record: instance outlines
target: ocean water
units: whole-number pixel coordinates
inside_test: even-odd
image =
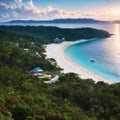
[[[101,25],[99,25],[95,27],[94,25],[94,29],[95,28],[106,30],[114,34],[110,37],[105,39],[96,39],[88,41],[81,43],[75,44],[70,46],[65,49],[65,54],[76,63],[91,71],[101,76],[109,81],[113,83],[118,82],[120,82],[120,25],[118,24],[108,24],[103,26]],[[89,60],[94,59],[95,61],[96,62],[92,62]]]
[[[76,63],[91,71],[101,76],[109,81],[114,83],[116,82],[120,82],[120,24],[74,24],[76,23],[72,24],[67,23],[69,24],[31,24],[31,26],[55,26],[63,28],[76,28],[89,27],[106,30],[107,31],[113,34],[115,34],[110,37],[105,39],[96,39],[82,43],[75,44],[68,47],[64,51],[67,56]],[[13,24],[16,25],[20,25],[25,26],[30,24]],[[96,61],[94,62],[90,62],[90,59],[94,59]],[[9,23],[8,25],[10,25]],[[11,25],[13,25],[12,23]]]

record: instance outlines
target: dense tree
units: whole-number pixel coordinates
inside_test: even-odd
[[[1,38],[0,40],[1,42],[9,39],[11,41],[17,41],[21,42],[21,46],[26,46],[25,41],[33,42],[33,41],[37,44],[44,44],[53,42],[53,39],[57,38],[55,37],[61,38],[65,37],[65,40],[70,41],[84,39],[101,38],[108,37],[111,35],[107,32],[102,30],[99,30],[91,28],[84,28],[68,29],[64,29],[56,27],[39,26],[0,26],[0,34]]]
[[[90,38],[95,32],[98,36],[104,33],[100,30],[98,35],[96,30],[87,28],[88,29],[77,29],[73,30],[69,29],[62,29],[54,27],[29,27],[31,26],[22,27],[18,26],[10,27],[1,26],[0,29],[0,90],[0,120],[119,120],[120,116],[120,83],[112,84],[108,84],[100,81],[96,83],[90,79],[81,79],[78,75],[74,73],[62,74],[57,83],[51,84],[46,84],[42,81],[45,79],[30,76],[28,72],[30,70],[34,67],[38,66],[42,67],[45,71],[51,72],[53,73],[62,70],[56,66],[56,61],[53,59],[46,59],[44,47],[39,44],[35,44],[40,40],[47,38],[50,36],[49,43],[51,38],[56,36],[60,37],[64,35],[65,36],[74,36],[76,40],[80,35],[81,37]],[[84,36],[88,31],[91,35]],[[109,33],[104,32],[105,37]],[[30,50],[24,50],[24,48],[28,48]],[[48,43],[48,41],[44,41],[43,43]],[[34,45],[31,41],[36,42]],[[80,33],[79,35],[79,31],[83,31]],[[58,31],[55,33],[56,29]],[[32,41],[36,39],[37,41]],[[29,38],[30,42],[28,40]]]

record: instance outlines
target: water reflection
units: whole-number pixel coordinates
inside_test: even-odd
[[[89,42],[89,44],[81,44],[78,46],[73,46],[69,47],[68,54],[69,57],[69,53],[72,59],[81,65],[82,64],[86,68],[92,71],[105,78],[114,82],[119,82],[120,80],[120,25],[118,24],[107,24],[107,26],[104,25],[103,29],[109,31],[109,32],[115,34],[110,37],[102,40],[98,40],[93,42]],[[89,62],[88,61],[91,57],[91,56],[97,61],[93,64],[92,64]],[[81,53],[81,54],[79,57],[78,55]],[[100,27],[99,25],[98,28]]]
[[[114,42],[115,46],[114,46],[116,50],[117,51],[115,52],[120,51],[120,24],[116,24],[115,27],[115,38]]]
[[[116,32],[115,30],[117,37],[119,35],[120,38],[120,24],[115,24],[115,25],[116,30],[115,28]]]
[[[107,42],[108,44],[108,49],[107,53],[109,53],[106,55],[110,56],[108,58],[110,62],[111,60],[111,66],[110,64],[111,68],[110,67],[111,71],[117,73],[115,74],[119,74],[118,71],[120,71],[120,24],[115,24],[114,27],[115,25],[114,29],[115,27],[114,31],[114,35],[110,38],[109,37],[109,42]]]

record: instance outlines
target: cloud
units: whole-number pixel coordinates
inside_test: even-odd
[[[18,3],[22,2],[22,0],[15,0],[15,2],[19,2]]]
[[[91,11],[83,11],[80,9],[81,10],[71,11],[73,12],[69,11],[63,10],[50,6],[47,7],[43,9],[44,8],[39,8],[36,6],[34,4],[32,0],[29,0],[29,2],[24,2],[24,0],[15,0],[11,3],[8,2],[11,0],[0,0],[0,15],[1,21],[7,21],[12,20],[21,19],[42,20],[48,19],[65,18],[78,18],[82,17],[87,18],[94,18],[99,19],[103,18],[105,20],[109,20],[113,19],[113,14],[111,17],[112,12],[114,8],[112,9],[108,9],[107,7],[103,9],[99,10]]]
[[[71,16],[71,13],[62,11],[62,10],[55,8],[51,6],[46,7],[48,8],[42,9],[41,9],[37,7],[34,5],[32,0],[31,0],[28,2],[24,2],[21,0],[14,0],[14,2],[10,4],[8,4],[4,2],[0,2],[0,18],[3,18],[1,19],[8,21],[6,20],[17,19],[35,19],[39,20],[44,19],[50,19],[59,18],[63,18],[67,16],[69,16],[67,17]]]

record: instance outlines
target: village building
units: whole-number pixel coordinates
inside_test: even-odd
[[[53,42],[56,43],[60,43],[66,40],[65,39],[63,36],[61,39],[57,37],[58,38],[53,39]]]
[[[30,43],[32,44],[30,45],[35,46],[35,43],[33,42]]]
[[[15,43],[14,48],[18,48],[19,47],[19,43]]]
[[[37,77],[41,76],[44,76],[44,70],[43,70],[39,67],[35,67],[34,69],[30,71],[30,74],[34,77],[35,76],[39,76]]]
[[[25,51],[29,51],[31,49],[27,48],[24,48]]]

